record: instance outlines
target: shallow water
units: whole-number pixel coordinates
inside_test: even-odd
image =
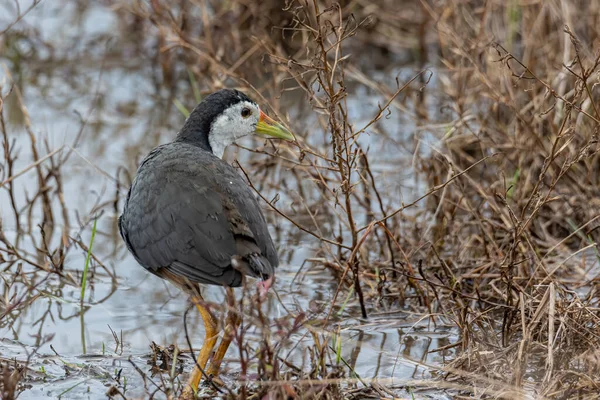
[[[44,1],[14,28],[39,30],[39,42],[16,41],[0,58],[19,84],[36,133],[47,139],[49,149],[71,144],[80,131],[81,119],[90,117],[76,150],[63,170],[66,200],[72,225],[80,216],[89,215],[95,205],[112,200],[115,195],[115,179],[123,166],[132,174],[140,158],[156,145],[170,139],[184,118],[168,100],[164,90],[153,83],[151,66],[133,63],[136,48],[152,45],[124,40],[115,11],[100,5],[88,6],[83,13],[68,1],[66,6]],[[30,389],[22,393],[20,399],[55,398],[104,398],[108,386],[127,380],[127,395],[134,396],[144,394],[141,376],[133,364],[148,374],[151,342],[164,346],[175,344],[182,349],[188,348],[183,329],[183,312],[188,305],[188,299],[173,286],[145,272],[127,252],[118,235],[115,224],[118,213],[105,206],[98,225],[93,252],[116,276],[113,280],[97,266],[90,277],[90,285],[82,311],[79,288],[52,281],[47,284],[37,300],[15,319],[8,318],[0,322],[0,353],[3,359],[26,361],[30,353]],[[342,337],[342,358],[353,361],[355,373],[364,379],[388,379],[395,384],[430,378],[432,373],[425,365],[439,365],[444,355],[431,351],[455,342],[456,334],[442,324],[409,313],[375,314],[365,321],[357,319],[356,299],[352,297],[336,322]],[[286,308],[297,312],[329,304],[338,285],[328,270],[315,267],[296,276],[305,259],[317,256],[319,243],[309,237],[296,237],[282,221],[276,239],[283,265],[279,268],[276,289],[282,303],[272,294],[266,306],[272,319],[287,314]],[[410,170],[398,171],[392,161],[413,154],[401,146],[393,147],[373,135],[369,144],[371,151],[382,151],[376,168],[387,178],[380,188],[399,204],[414,197],[419,185]],[[23,118],[16,104],[7,102],[11,136],[22,154],[14,167],[17,172],[30,164],[28,138],[23,128]],[[358,88],[348,107],[359,123],[370,119],[381,99]],[[67,271],[79,280],[85,261],[85,251],[73,250],[66,259]],[[413,129],[396,112],[382,122],[384,128],[398,131],[399,140]],[[10,216],[10,203],[5,193],[0,193],[0,207],[5,234],[14,234],[17,228]],[[37,184],[35,174],[31,172],[16,179],[18,202],[25,201],[27,187]],[[190,313],[189,322],[193,344],[199,347],[204,329],[197,315]],[[399,67],[377,72],[392,82],[399,73],[409,74],[412,70]],[[232,359],[225,367],[225,380],[233,380],[239,367]],[[230,148],[227,159],[245,159],[244,151]],[[220,289],[209,288],[208,297],[219,303]],[[89,225],[81,234],[83,243],[89,243],[91,230]],[[122,348],[116,349],[111,328],[123,341]],[[185,368],[190,369],[191,360],[187,356]],[[300,112],[290,108],[290,115]],[[120,188],[121,198],[127,188]]]

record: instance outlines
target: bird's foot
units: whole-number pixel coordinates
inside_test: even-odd
[[[202,380],[200,387],[195,390],[188,384],[184,389],[182,393],[177,400],[194,400],[198,398],[197,393],[205,390],[208,388],[219,388],[225,386],[225,383],[217,376],[209,375],[208,379]]]
[[[178,400],[195,400],[196,398],[196,394],[194,390],[190,385],[186,385],[181,395],[180,395]]]
[[[209,374],[209,378],[210,379],[204,380],[204,384],[210,386],[214,385],[213,384],[218,387],[222,387],[226,385],[225,384],[218,376],[214,376],[211,374],[210,376]]]
[[[198,398],[198,393],[203,391],[206,396],[206,390],[210,388],[217,388],[225,386],[225,384],[219,377],[215,376],[209,375],[208,379],[202,380],[200,387],[195,390],[188,384],[183,391],[178,400],[194,400]],[[203,398],[201,393],[201,398]]]

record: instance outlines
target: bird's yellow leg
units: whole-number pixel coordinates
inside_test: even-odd
[[[230,344],[232,341],[236,330],[240,322],[240,319],[235,309],[235,299],[233,290],[231,288],[227,288],[228,309],[227,316],[227,325],[224,331],[223,338],[211,361],[207,374],[216,377],[218,376],[221,364]]]
[[[202,373],[206,366],[208,360],[216,344],[218,337],[218,328],[217,321],[205,305],[204,301],[201,296],[197,296],[192,299],[201,315],[204,322],[205,330],[205,338],[196,363],[188,381],[189,382],[184,390],[182,398],[193,398],[194,391],[196,392],[203,374]]]

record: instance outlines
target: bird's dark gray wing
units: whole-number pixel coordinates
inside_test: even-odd
[[[175,142],[155,149],[143,162],[129,193],[124,212],[119,222],[122,235],[131,251],[142,266],[160,276],[162,270],[193,282],[234,286],[241,285],[242,274],[266,278],[273,275],[278,259],[263,215],[251,189],[235,170],[225,162],[209,153],[189,145]]]

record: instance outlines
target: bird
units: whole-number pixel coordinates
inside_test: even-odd
[[[200,292],[200,285],[224,285],[229,302],[234,293],[232,288],[241,286],[246,277],[257,278],[259,291],[263,297],[272,284],[279,261],[265,218],[252,189],[235,169],[222,158],[226,148],[239,138],[254,134],[293,141],[294,136],[288,129],[265,114],[255,102],[242,92],[234,89],[222,89],[207,96],[193,109],[173,141],[154,148],[141,162],[127,194],[123,211],[118,220],[120,234],[128,249],[138,263],[149,272],[173,283],[188,293],[201,315],[205,326],[205,338],[196,363],[184,391],[183,398],[190,398],[197,389],[202,377],[218,376],[221,362],[232,339],[226,331],[206,370],[206,366],[218,339],[218,321],[208,308]],[[234,329],[240,320],[234,315],[227,316],[228,328]]]

